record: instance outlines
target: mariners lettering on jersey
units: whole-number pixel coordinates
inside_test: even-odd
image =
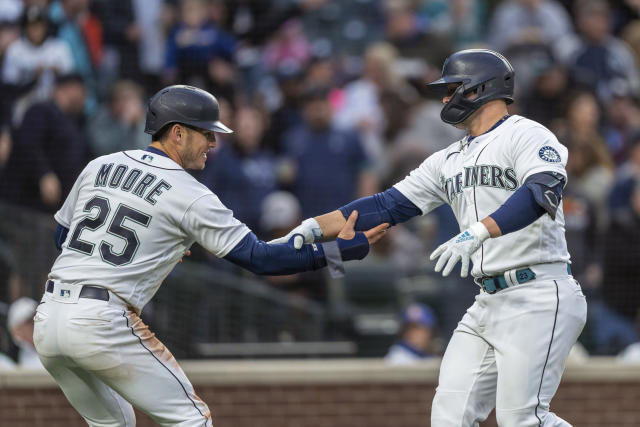
[[[172,187],[169,183],[162,179],[152,188],[151,187],[157,178],[154,174],[147,173],[142,176],[142,170],[134,168],[128,171],[128,165],[120,164],[114,167],[114,163],[110,163],[101,165],[96,175],[94,183],[94,187],[106,187],[107,185],[112,188],[120,188],[122,191],[129,192],[143,199],[154,206],[157,202],[156,197],[162,195],[164,190],[168,190]]]
[[[496,165],[477,165],[470,167],[465,167],[463,172],[461,172],[452,177],[446,178],[442,175],[440,179],[442,187],[446,194],[450,202],[466,188],[480,186],[498,188],[510,191],[514,191],[518,187],[518,183],[515,170],[510,167],[505,169]]]

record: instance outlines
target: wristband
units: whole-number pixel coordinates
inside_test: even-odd
[[[343,261],[356,260],[361,260],[369,253],[369,243],[367,237],[361,232],[357,232],[354,238],[349,240],[338,238],[336,238],[341,254]]]

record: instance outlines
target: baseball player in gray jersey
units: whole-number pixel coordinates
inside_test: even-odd
[[[324,245],[303,245],[302,250],[294,249],[293,242],[272,245],[261,241],[225,207],[215,195],[184,170],[204,168],[207,152],[215,146],[215,132],[230,133],[230,129],[220,122],[217,100],[207,92],[188,86],[171,86],[160,91],[150,100],[145,132],[152,134],[152,143],[147,149],[114,153],[92,160],[81,173],[62,207],[54,216],[58,224],[56,243],[62,251],[52,267],[43,297],[35,315],[34,342],[42,363],[59,384],[69,401],[91,426],[134,426],[135,422],[132,404],[163,426],[212,426],[211,414],[207,406],[197,395],[173,356],[140,319],[140,311],[155,293],[163,280],[192,244],[197,242],[216,255],[260,274],[286,274],[320,268],[328,264]],[[357,213],[350,218],[337,239],[337,246],[325,246],[338,268],[341,261],[364,258],[370,245],[381,237],[387,224],[361,234],[353,231]]]
[[[461,261],[461,276],[466,277],[473,261],[472,275],[480,290],[475,301],[459,323],[449,343],[442,361],[438,387],[432,404],[431,421],[433,427],[476,426],[495,408],[498,424],[503,427],[564,426],[570,425],[549,410],[550,402],[556,391],[570,350],[583,328],[586,318],[586,302],[579,284],[572,278],[564,232],[564,220],[561,200],[566,178],[567,149],[542,125],[520,116],[508,114],[507,105],[513,101],[514,69],[503,56],[490,50],[474,49],[456,52],[445,61],[441,78],[428,86],[441,92],[444,105],[440,115],[443,121],[468,131],[465,137],[429,157],[407,177],[385,192],[355,201],[333,212],[306,220],[277,243],[293,238],[296,247],[320,238],[334,238],[354,209],[360,213],[355,229],[366,229],[384,222],[392,225],[429,212],[445,202],[451,205],[462,231],[431,253],[431,260],[437,260],[435,270],[446,276]]]

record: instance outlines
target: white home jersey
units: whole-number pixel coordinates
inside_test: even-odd
[[[492,130],[471,140],[467,137],[430,156],[395,187],[425,214],[444,203],[450,204],[462,231],[496,211],[524,182],[531,174],[547,171],[557,172],[566,177],[567,150],[548,129],[536,122],[514,114]],[[545,214],[525,228],[497,238],[487,239],[479,250],[472,255],[474,277],[490,276],[515,268],[550,262],[569,262],[564,230],[564,218],[561,204],[558,209],[555,221]]]
[[[56,222],[69,229],[68,235],[49,275],[51,280],[78,285],[97,285],[108,289],[139,310],[152,298],[161,283],[192,244],[196,241],[218,257],[224,257],[251,230],[233,217],[233,213],[207,188],[198,182],[179,165],[165,156],[141,150],[133,150],[103,156],[91,161],[81,173],[62,207],[55,215]]]

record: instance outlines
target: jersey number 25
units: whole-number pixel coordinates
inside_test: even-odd
[[[135,230],[124,225],[123,222],[128,219],[147,228],[151,220],[150,216],[124,204],[120,204],[116,210],[110,222],[107,232],[122,239],[126,242],[123,250],[119,253],[114,253],[112,244],[102,240],[99,245],[100,254],[103,261],[116,266],[120,266],[130,263],[134,257],[140,243]],[[92,255],[96,244],[80,239],[80,236],[85,228],[94,231],[100,228],[106,223],[111,209],[108,199],[97,196],[87,202],[84,207],[84,212],[88,213],[96,209],[98,214],[94,217],[88,216],[78,223],[72,234],[68,247],[73,250],[88,255]]]

